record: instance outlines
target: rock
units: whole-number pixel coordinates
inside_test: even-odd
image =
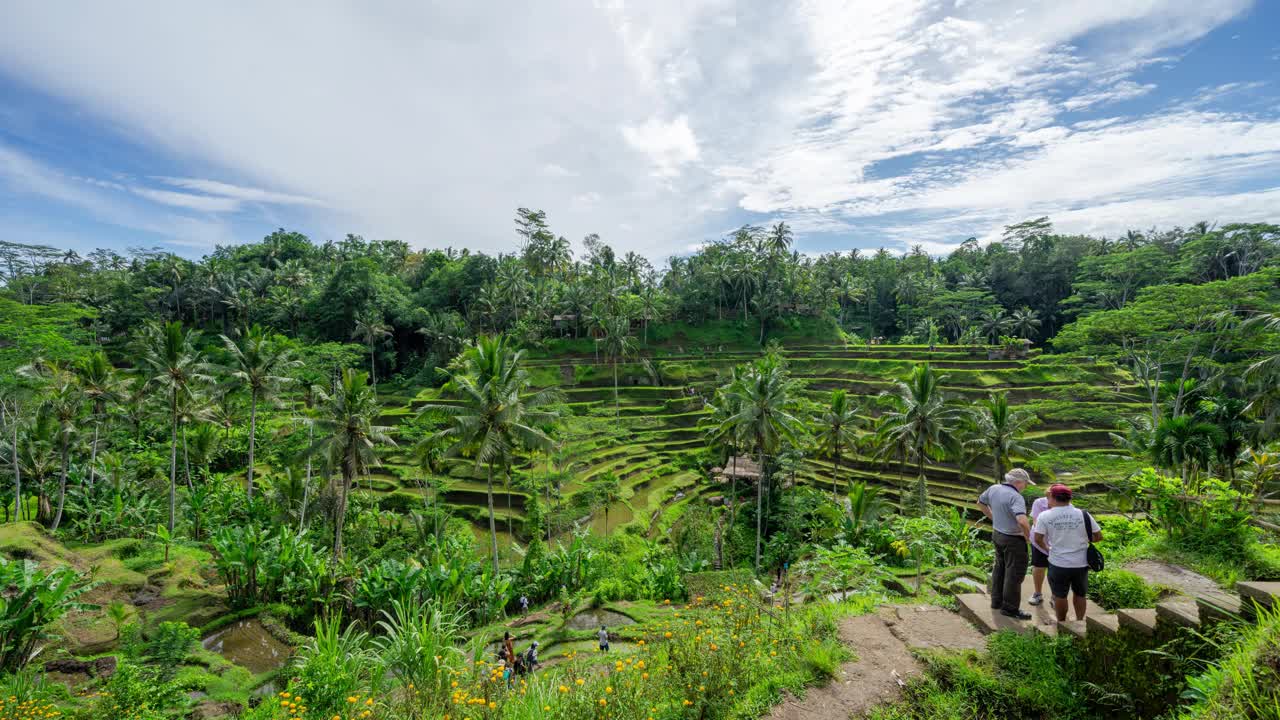
[[[90,674],[92,667],[92,663],[72,658],[49,661],[45,663],[45,668],[46,672],[54,673],[73,674]]]
[[[118,662],[116,656],[106,656],[95,659],[92,664],[92,671],[94,676],[100,678],[108,678],[114,675],[116,671]]]
[[[719,506],[724,504],[724,496],[720,495],[711,496],[706,499],[708,503],[713,506]]]
[[[241,703],[228,701],[221,702],[205,701],[195,706],[188,716],[189,720],[212,720],[236,715],[244,711],[244,707]]]

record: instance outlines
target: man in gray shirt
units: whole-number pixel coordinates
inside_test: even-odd
[[[1014,468],[1005,474],[1003,483],[990,486],[978,497],[978,507],[992,523],[995,558],[991,582],[991,607],[1012,618],[1023,620],[1030,619],[1031,615],[1020,610],[1021,586],[1025,578],[1028,561],[1028,543],[1030,539],[1030,526],[1026,513],[1026,502],[1021,493],[1029,484],[1034,485],[1028,473],[1022,468]]]

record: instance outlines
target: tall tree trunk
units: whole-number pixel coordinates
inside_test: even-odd
[[[12,423],[12,438],[15,500],[15,509],[14,513],[15,517],[18,521],[22,521],[22,496],[21,467],[18,455],[18,422],[16,403]]]
[[[613,363],[614,394],[615,406],[615,420],[619,417],[620,413],[619,406],[619,400],[617,363],[617,359],[615,356]]]
[[[189,492],[194,492],[191,474],[187,438],[187,428],[184,423],[181,434],[184,470],[184,475]]]
[[[249,441],[247,479],[247,497],[251,502],[253,498],[255,459],[256,423],[256,408],[258,396],[257,388],[253,388],[251,392],[251,425]]]
[[[93,439],[91,446],[91,455],[88,482],[88,487],[92,489],[96,479],[96,461],[101,420],[95,420]]]
[[[731,490],[730,492],[732,503],[730,510],[730,528],[734,527],[736,520],[736,507],[738,500],[736,493],[736,484],[737,478],[736,469],[737,461],[736,448],[730,448],[733,455],[732,459]]]
[[[307,508],[308,506],[310,485],[312,480],[312,454],[308,452],[304,489],[304,493],[300,512],[299,533],[302,533],[305,529]],[[314,426],[309,423],[308,442],[308,447],[310,447],[313,441]]]
[[[917,511],[920,516],[927,514],[927,486],[925,472],[925,461],[924,454],[921,452],[918,464],[917,493]]]
[[[763,488],[765,471],[764,470],[764,455],[762,446],[758,453],[760,476],[757,480],[757,521],[755,551],[755,573],[758,575],[760,571],[762,540],[763,522]]]
[[[496,528],[493,497],[493,466],[490,462],[487,477],[487,497],[489,520],[489,526],[491,538],[492,560],[493,569],[495,576],[498,572],[498,545],[496,535]]]
[[[833,483],[833,503],[839,504],[838,495],[838,474],[840,462],[840,449],[837,443],[834,454]]]
[[[508,532],[509,536],[514,537],[512,522],[512,505],[511,478],[510,467],[505,468],[504,481],[504,487],[507,499],[508,513],[507,518]]]
[[[170,470],[169,509],[168,530],[170,541],[165,544],[165,562],[169,561],[169,548],[175,528],[176,510],[176,483],[177,461],[177,423],[176,396],[177,392],[175,388],[171,393],[171,447]]]
[[[995,482],[999,483],[1003,482],[1004,474],[1004,468],[1002,460],[998,451],[993,451],[993,463],[995,475]]]
[[[335,536],[333,558],[335,563],[342,558],[343,551],[342,541],[348,495],[352,480],[346,463],[344,461],[342,473],[342,488],[335,512]]]
[[[59,484],[59,491],[57,508],[53,522],[50,530],[56,532],[60,524],[63,514],[69,463],[69,438],[64,432],[60,454],[61,458],[61,466]]]

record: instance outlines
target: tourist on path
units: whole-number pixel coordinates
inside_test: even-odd
[[[504,632],[503,643],[503,650],[505,653],[505,657],[509,662],[513,660],[515,656],[514,649],[514,640],[509,632]]]
[[[1035,607],[1043,602],[1043,587],[1045,578],[1049,565],[1047,548],[1039,545],[1033,533],[1031,544],[1031,560],[1034,589],[1033,595],[1028,602]],[[1046,488],[1045,496],[1038,498],[1033,502],[1030,513],[1030,517],[1033,527],[1038,516],[1049,508],[1048,496],[1051,489]]]
[[[539,664],[538,653],[539,642],[533,641],[525,656],[525,662],[526,668],[529,672],[533,672]]]
[[[529,608],[529,601],[526,595],[521,595],[519,599],[519,603],[520,609],[522,616],[527,615]]]
[[[609,652],[609,635],[606,626],[602,625],[598,633],[599,645],[600,652]]]
[[[992,523],[995,554],[991,583],[991,607],[1000,611],[1002,615],[1021,620],[1031,619],[1031,615],[1020,609],[1021,585],[1025,577],[1028,560],[1028,543],[1030,539],[1030,525],[1026,516],[1026,503],[1021,493],[1028,485],[1034,485],[1028,473],[1022,468],[1014,468],[1005,474],[1003,483],[990,486],[978,497],[978,507]]]
[[[1037,542],[1047,546],[1049,563],[1048,580],[1053,597],[1056,616],[1059,622],[1065,621],[1067,616],[1067,594],[1071,591],[1076,620],[1084,620],[1087,606],[1088,568],[1087,552],[1090,543],[1101,541],[1101,528],[1091,516],[1072,504],[1072,491],[1066,485],[1054,484],[1049,491],[1049,508],[1037,518],[1033,533]]]

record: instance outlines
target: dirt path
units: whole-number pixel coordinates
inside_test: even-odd
[[[919,672],[920,668],[904,643],[894,635],[888,623],[878,615],[865,615],[845,619],[839,626],[839,638],[857,655],[856,660],[843,664],[829,685],[809,689],[803,699],[788,696],[770,713],[769,720],[847,720],[860,715],[876,705],[896,699],[901,691],[900,682]]]
[[[880,615],[889,626],[892,633],[910,649],[939,649],[960,650],[964,649],[981,650],[986,647],[986,637],[970,623],[958,614],[937,606],[925,605],[893,605],[880,608]]]

